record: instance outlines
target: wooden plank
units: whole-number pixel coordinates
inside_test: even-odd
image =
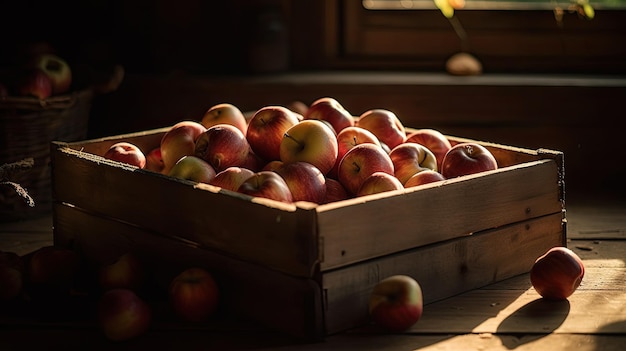
[[[318,339],[323,337],[323,318],[320,286],[314,280],[294,277],[259,265],[246,262],[208,250],[191,245],[186,241],[152,233],[140,228],[117,221],[92,215],[70,206],[56,204],[54,208],[55,221],[54,234],[54,241],[57,245],[73,247],[93,261],[104,261],[123,250],[132,250],[137,252],[148,265],[158,286],[166,286],[172,277],[182,268],[195,265],[205,267],[214,273],[221,292],[220,306],[236,316],[257,321],[268,327],[293,335],[309,339]]]
[[[491,333],[504,334],[513,333],[532,334],[536,333],[541,334],[551,333],[556,334],[622,334],[626,333],[626,324],[624,324],[624,311],[626,311],[626,296],[622,290],[603,290],[600,297],[597,290],[578,290],[566,301],[549,301],[542,298],[531,288],[527,290],[477,290],[426,306],[421,320],[412,328],[411,332],[428,334],[445,330],[451,333],[461,334],[470,333]],[[598,298],[612,302],[599,304]],[[464,318],[458,318],[461,310]]]
[[[355,321],[364,324],[368,321],[367,303],[371,290],[375,284],[385,277],[395,274],[405,274],[415,277],[422,286],[425,303],[429,303],[514,276],[528,271],[535,259],[551,247],[561,245],[564,240],[561,214],[553,214],[547,216],[464,237],[437,244],[427,246],[324,273],[322,281],[325,297],[326,325],[328,333],[334,333],[355,326]]]
[[[481,174],[444,181],[444,183],[381,194],[374,198],[364,197],[318,207],[319,240],[323,240],[321,269],[324,271],[370,258],[449,239],[468,235],[472,233],[549,214],[561,213],[562,205],[557,166],[553,160],[540,160]]]
[[[228,191],[208,185],[173,178],[128,166],[123,168],[119,163],[68,148],[59,148],[53,154],[53,191],[55,202],[72,204],[88,212],[105,216],[143,228],[147,231],[186,239],[200,246],[209,247],[298,276],[311,277],[318,258],[315,219],[315,210],[249,196]]]

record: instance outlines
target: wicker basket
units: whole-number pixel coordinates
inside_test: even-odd
[[[12,97],[0,98],[0,165],[19,161],[28,158],[34,158],[34,166],[25,172],[17,174],[15,178],[10,180],[21,185],[35,201],[32,207],[10,187],[0,187],[0,222],[12,221],[37,217],[47,214],[51,211],[52,205],[50,171],[50,142],[54,140],[63,141],[75,141],[85,139],[87,135],[89,118],[94,92],[91,88],[60,96],[56,96],[45,100],[26,97]]]

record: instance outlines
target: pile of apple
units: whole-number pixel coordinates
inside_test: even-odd
[[[52,96],[62,95],[70,91],[72,83],[72,70],[68,62],[63,58],[53,53],[47,52],[40,52],[25,58],[23,63],[11,70],[11,74],[0,77],[0,98],[8,96],[14,96],[33,97],[42,100]]]
[[[107,158],[178,178],[206,183],[240,193],[286,202],[305,201],[320,204],[388,191],[401,189],[475,173],[497,169],[497,161],[490,151],[478,143],[459,143],[454,145],[440,132],[434,129],[417,129],[408,133],[399,118],[390,110],[379,108],[367,110],[356,118],[334,98],[324,96],[297,112],[286,107],[275,105],[259,108],[248,120],[235,105],[224,103],[211,106],[199,121],[186,120],[176,123],[165,133],[157,147],[145,153],[135,145],[124,141],[114,144],[103,156]]]
[[[0,251],[0,314],[5,315],[9,310],[24,318],[20,307],[27,311],[52,309],[56,314],[60,309],[64,313],[79,313],[79,318],[92,319],[101,331],[109,340],[116,341],[130,340],[147,332],[155,320],[176,320],[187,323],[206,322],[215,316],[219,301],[220,287],[212,274],[206,267],[184,267],[164,276],[154,272],[147,262],[133,251],[122,251],[110,259],[98,259],[88,258],[71,248],[51,245],[42,247],[24,257],[10,251]],[[80,312],[68,310],[74,300],[86,301],[79,306],[90,310]]]

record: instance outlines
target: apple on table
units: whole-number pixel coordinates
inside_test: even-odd
[[[213,276],[207,269],[199,267],[193,267],[185,269],[176,275],[172,280],[169,286],[168,291],[169,300],[174,312],[180,319],[190,322],[203,322],[208,320],[214,313],[218,306],[220,295],[219,287]]]
[[[386,330],[392,332],[401,332],[406,330],[418,322],[422,315],[423,311],[423,296],[420,284],[411,276],[399,274],[387,277],[377,283],[374,287],[369,298],[369,312],[374,323]]]
[[[530,271],[530,281],[534,288],[543,298],[553,300],[562,300],[566,299],[574,293],[581,283],[585,273],[585,268],[583,262],[577,254],[570,249],[566,247],[557,246],[550,249],[545,253],[536,259]]]

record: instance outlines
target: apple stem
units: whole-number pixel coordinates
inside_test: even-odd
[[[357,164],[359,163],[353,162],[353,164],[357,171],[360,171],[360,166]]]
[[[291,136],[290,135],[289,133],[285,132],[283,136],[292,140],[297,144],[298,144],[301,150],[304,149],[304,145],[299,141]]]

